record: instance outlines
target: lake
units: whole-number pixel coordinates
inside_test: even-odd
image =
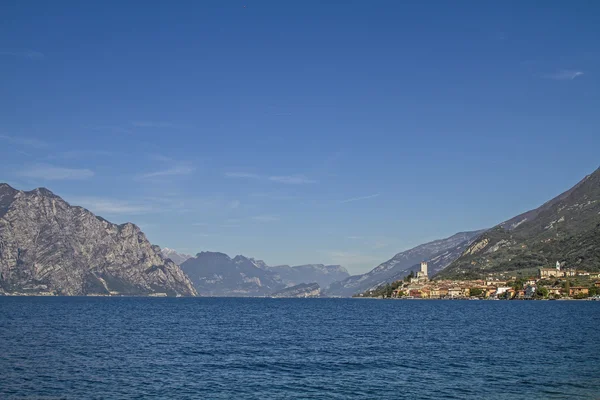
[[[458,399],[571,398],[591,399],[600,397],[600,302],[568,301],[396,301],[345,299],[140,298],[0,297],[0,399],[88,399],[170,398],[185,399],[273,399],[288,398],[321,399],[435,398]]]

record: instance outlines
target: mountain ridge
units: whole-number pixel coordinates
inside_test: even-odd
[[[480,277],[492,273],[512,272],[533,273],[538,267],[551,266],[558,261],[572,267],[590,270],[600,269],[600,197],[600,168],[585,177],[572,187],[538,207],[520,214],[495,226],[470,245],[448,268],[438,275],[439,278],[458,277]]]
[[[334,283],[324,291],[325,296],[348,297],[357,294],[404,277],[411,271],[417,271],[421,261],[433,262],[431,271],[441,270],[462,253],[462,249],[472,240],[484,232],[485,230],[459,232],[444,239],[439,239],[419,245],[413,248],[403,251],[364,274],[352,276],[340,282]],[[432,259],[438,257],[437,261]]]
[[[46,188],[39,188],[28,191],[20,191],[5,183],[0,185],[0,290],[6,293],[22,292],[33,293],[52,293],[64,295],[113,294],[136,295],[152,295],[159,294],[193,296],[197,294],[191,283],[178,266],[161,255],[159,247],[151,244],[139,227],[131,223],[114,224],[82,207],[73,206]]]
[[[349,275],[346,269],[340,265],[308,264],[293,267],[288,265],[269,266],[263,261],[241,255],[237,255],[232,258],[226,254],[219,252],[203,251],[183,263],[181,267],[187,273],[197,289],[202,295],[219,296],[268,296],[285,288],[302,284],[315,283],[321,287],[326,286],[339,279],[344,279]]]

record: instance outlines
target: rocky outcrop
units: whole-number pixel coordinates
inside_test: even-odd
[[[320,287],[318,283],[303,283],[298,285],[292,286],[272,294],[271,297],[278,298],[311,298],[320,297],[321,291]]]
[[[7,293],[19,293],[73,295],[148,295],[193,296],[197,294],[189,279],[175,263],[163,257],[158,246],[153,246],[137,226],[130,223],[119,225],[113,224],[83,208],[71,205],[48,190],[41,188],[26,192],[16,190],[6,184],[0,184],[0,291]]]

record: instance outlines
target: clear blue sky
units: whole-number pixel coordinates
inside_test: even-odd
[[[396,1],[265,1],[251,0],[158,2],[4,1],[0,8],[0,179],[22,190],[42,186],[115,222],[133,221],[141,226],[153,243],[190,253],[211,250],[263,258],[268,264],[341,263],[354,273],[366,271],[404,249],[460,231],[489,227],[540,204],[569,187],[600,165],[600,2],[471,1],[406,2]]]

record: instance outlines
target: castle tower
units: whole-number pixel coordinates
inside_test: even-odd
[[[421,271],[420,269],[421,274],[425,277],[428,277],[428,273],[427,269],[428,265],[427,262],[423,261],[421,263]]]

